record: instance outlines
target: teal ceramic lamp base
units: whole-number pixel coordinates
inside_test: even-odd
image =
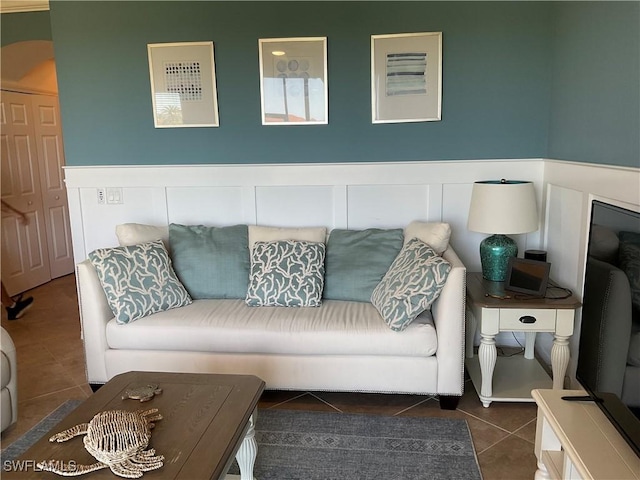
[[[500,234],[496,234],[486,238],[480,243],[480,254],[483,278],[491,281],[504,282],[506,278],[509,257],[517,257],[518,249],[516,242],[508,236]]]

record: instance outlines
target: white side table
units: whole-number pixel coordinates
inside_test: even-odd
[[[483,279],[481,273],[473,272],[467,274],[467,316],[466,343],[467,369],[483,405],[487,407],[494,401],[532,402],[531,389],[562,389],[565,375],[570,356],[568,343],[574,328],[575,310],[581,305],[575,296],[564,299],[537,299],[505,291],[501,282],[491,282]],[[525,356],[498,357],[494,337],[500,332],[525,332]],[[542,367],[534,358],[535,337],[538,332],[547,332],[555,334],[551,355],[553,382]],[[477,357],[473,352],[473,341],[477,328],[480,332],[481,340]]]

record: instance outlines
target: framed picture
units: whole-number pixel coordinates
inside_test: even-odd
[[[153,109],[154,124],[156,128],[197,127],[218,127],[219,125],[213,42],[202,42],[147,44]]]
[[[442,60],[442,33],[438,32],[371,35],[371,69],[372,123],[391,123],[437,121],[441,120]]]
[[[289,38],[259,39],[259,54],[262,125],[308,125],[328,123],[327,51],[326,37],[306,37],[302,38]]]

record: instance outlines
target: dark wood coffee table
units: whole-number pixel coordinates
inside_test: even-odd
[[[158,470],[144,473],[144,479],[218,479],[224,477],[235,456],[240,466],[242,480],[253,479],[253,466],[257,450],[254,434],[255,408],[266,383],[254,376],[243,375],[193,374],[146,372],[130,372],[116,376],[85,401],[39,441],[20,457],[27,471],[17,472],[3,471],[2,478],[63,478],[53,473],[40,471],[34,467],[37,462],[50,459],[87,465],[97,462],[85,449],[81,435],[63,443],[51,443],[47,440],[51,435],[81,423],[89,422],[96,413],[107,410],[135,410],[157,408],[163,416],[152,431],[150,447],[156,449],[156,454],[165,456],[164,466]],[[163,392],[143,404],[137,400],[122,399],[123,392],[135,385],[159,384]],[[87,479],[118,478],[108,468],[82,476]]]

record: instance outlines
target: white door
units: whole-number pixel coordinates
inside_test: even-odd
[[[0,98],[1,188],[2,199],[15,208],[25,213],[29,219],[26,225],[19,222],[17,216],[2,214],[2,258],[1,277],[3,283],[11,295],[15,294],[46,282],[50,280],[49,256],[46,239],[46,229],[40,183],[40,175],[31,102],[28,95],[12,93],[3,91]]]
[[[53,279],[74,272],[74,266],[67,196],[62,168],[65,164],[58,101],[58,97],[39,95],[32,95],[33,113],[36,140],[40,171],[40,181],[42,196],[44,218],[46,226],[50,273]]]

